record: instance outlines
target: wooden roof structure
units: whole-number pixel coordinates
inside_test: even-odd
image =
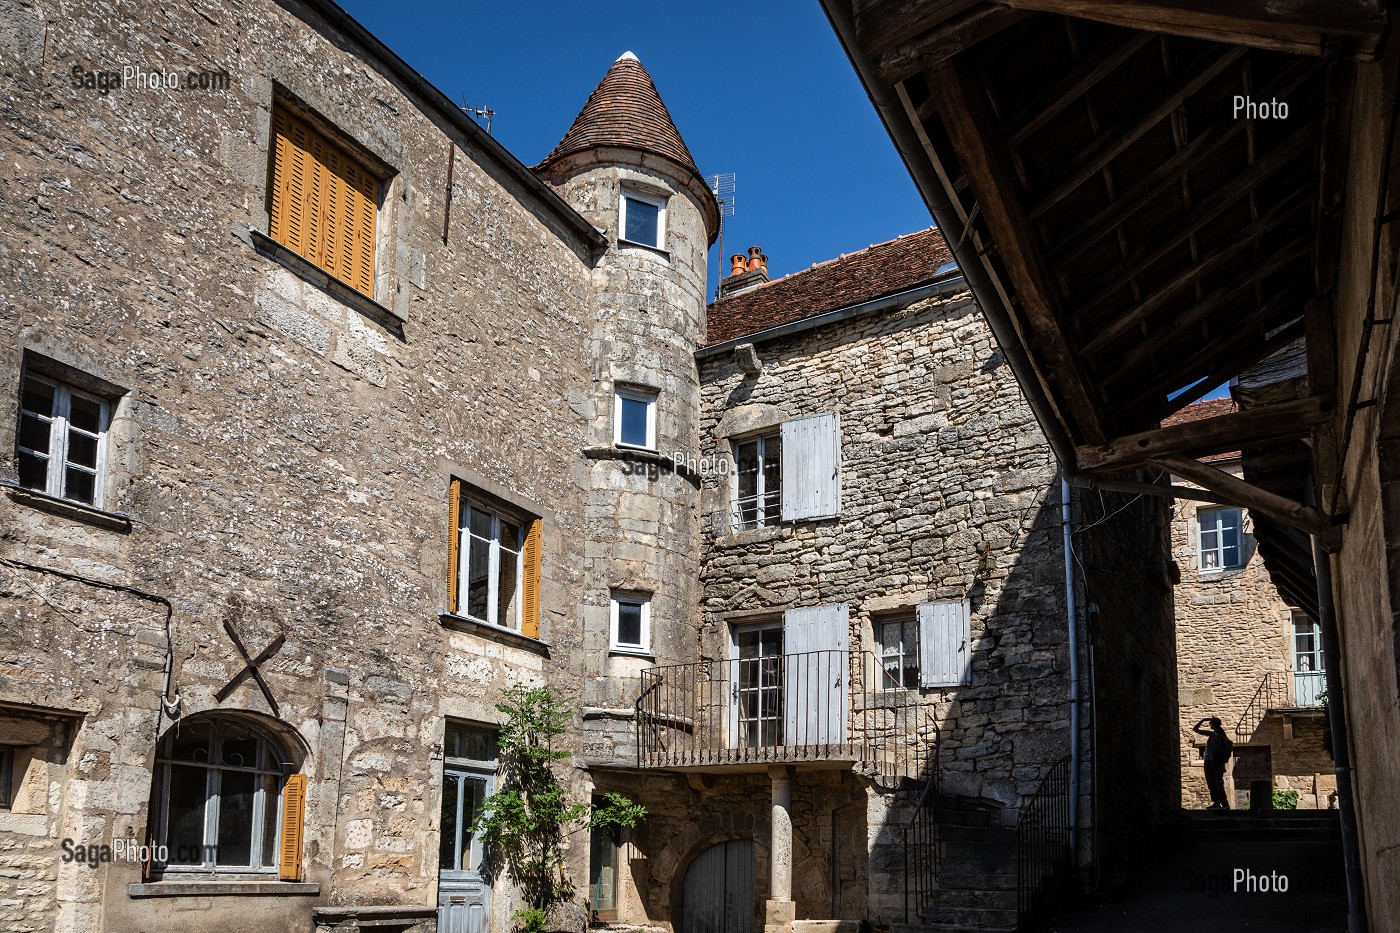
[[[1209,419],[1162,426],[1163,420],[1309,332],[1309,355],[1330,350],[1331,318],[1326,299],[1336,274],[1349,122],[1351,62],[1379,55],[1387,18],[1376,0],[822,0],[830,19],[986,314],[1064,468],[1083,477],[1111,477],[1146,468],[1180,476],[1298,530],[1324,534],[1329,518],[1310,505],[1200,463],[1210,453],[1295,443],[1332,418],[1337,390],[1326,366],[1316,372],[1301,397],[1273,399]]]

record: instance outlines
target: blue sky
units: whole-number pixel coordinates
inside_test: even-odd
[[[816,0],[765,0],[748,4],[583,2],[489,3],[341,1],[348,11],[453,100],[494,108],[493,135],[526,164],[536,164],[558,142],[607,68],[622,52],[633,50],[649,71],[703,173],[734,172],[737,178],[736,215],[725,222],[725,253],[761,245],[775,277],[931,225],[930,218]],[[718,257],[712,252],[709,265],[712,290]]]

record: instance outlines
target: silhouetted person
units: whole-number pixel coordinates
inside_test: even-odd
[[[1208,737],[1203,754],[1204,764],[1204,774],[1212,801],[1209,809],[1231,809],[1224,787],[1224,776],[1226,765],[1232,754],[1233,743],[1225,733],[1220,719],[1215,717],[1204,717],[1197,722],[1193,728],[1194,732]],[[1209,730],[1200,727],[1207,722],[1211,725]]]

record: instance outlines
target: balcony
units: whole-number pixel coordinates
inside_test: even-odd
[[[873,653],[841,650],[821,650],[802,653],[726,659],[657,667],[643,672],[636,708],[638,730],[637,767],[689,771],[726,770],[761,770],[771,764],[797,764],[815,768],[851,768],[893,781],[922,775],[937,731],[932,706],[921,701],[918,691],[893,686],[882,690],[883,670]]]

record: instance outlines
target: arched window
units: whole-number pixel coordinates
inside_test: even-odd
[[[155,827],[154,842],[165,857],[151,867],[156,872],[274,872],[279,867],[279,844],[284,831],[284,790],[295,767],[281,742],[270,733],[242,719],[224,716],[198,716],[179,723],[167,732],[158,749],[152,812]],[[291,796],[293,835],[300,837],[300,784]]]

